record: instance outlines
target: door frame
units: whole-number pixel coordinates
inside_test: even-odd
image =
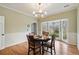
[[[0,48],[0,50],[5,48],[6,46],[5,46],[5,16],[0,16],[0,17],[2,17],[3,20],[2,20],[2,23],[4,27],[3,28],[3,33],[2,34],[4,34],[4,36],[2,36],[2,40],[1,41],[4,42],[2,43],[2,47]],[[2,40],[3,40],[3,41]]]
[[[69,30],[68,32],[69,24],[69,19],[65,18],[67,19],[63,19],[59,21],[67,21],[67,26],[66,31],[67,29],[66,35],[67,33],[67,39],[65,40],[63,40],[63,33],[62,33],[61,37],[62,35],[62,39],[60,40],[67,42],[68,38],[69,34],[68,35]]]
[[[31,23],[30,27],[31,29],[31,33],[32,31],[32,24],[35,23],[36,25],[36,34],[38,34],[38,26],[37,22],[32,22],[34,23]]]

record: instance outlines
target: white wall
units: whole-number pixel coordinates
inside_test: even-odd
[[[28,41],[27,40],[26,33],[24,32],[19,32],[15,33],[10,33],[5,35],[5,41],[6,39],[5,43],[5,47],[7,47],[15,45],[20,43]]]
[[[77,38],[76,40],[77,36],[77,33],[73,32],[68,32],[68,38],[67,43],[73,45],[77,45]]]

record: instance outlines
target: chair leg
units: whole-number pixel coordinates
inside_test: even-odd
[[[40,55],[41,53],[41,46],[40,48]]]
[[[33,49],[33,53],[35,56],[35,49]]]
[[[46,51],[45,52],[46,48],[45,50],[46,47],[45,46],[43,52],[44,50],[44,55]]]
[[[30,49],[29,47],[28,51],[28,55],[29,55]]]
[[[48,46],[47,49],[48,51]]]
[[[55,47],[54,45],[54,56],[56,54]]]
[[[51,50],[51,56],[52,54],[52,47],[50,48]]]

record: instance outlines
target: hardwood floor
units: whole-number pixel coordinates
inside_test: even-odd
[[[6,48],[0,51],[0,55],[26,55],[28,51],[27,47],[27,43],[25,42],[14,46],[13,46]]]
[[[27,42],[25,42],[14,46],[9,47],[2,50],[0,50],[0,55],[27,55],[28,50],[27,45],[28,47]],[[56,43],[56,55],[79,55],[78,51],[76,46],[66,44],[66,43],[58,41],[56,41],[55,45]],[[48,55],[50,53],[44,53]]]
[[[56,41],[56,51],[57,53],[55,54],[60,55],[79,55],[79,53],[77,47],[74,45],[69,45],[66,43],[60,41]]]

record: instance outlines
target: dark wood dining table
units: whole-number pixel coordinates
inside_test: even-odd
[[[42,51],[41,55],[42,54],[43,56],[44,52],[44,42],[47,42],[51,39],[49,38],[43,38],[38,37],[34,38],[34,40],[41,43]]]

